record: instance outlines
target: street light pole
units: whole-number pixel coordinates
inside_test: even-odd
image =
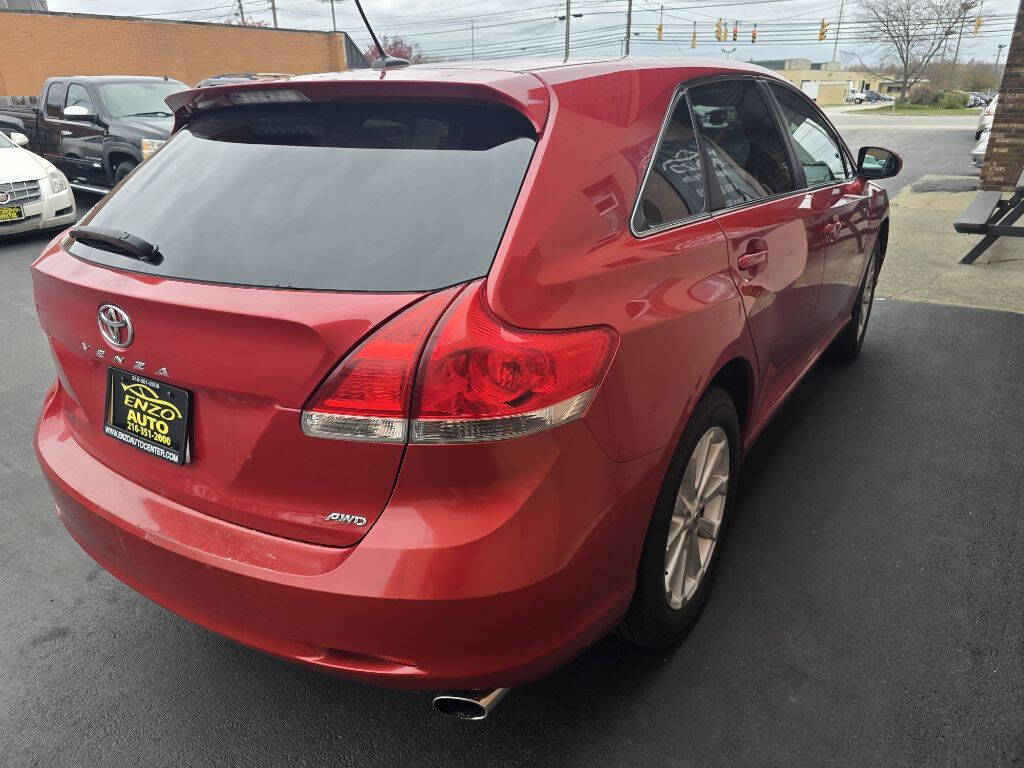
[[[999,64],[1001,57],[1002,51],[1006,46],[1006,44],[999,44],[997,47],[997,55],[995,65],[995,75],[998,79],[999,71]]]
[[[568,61],[570,49],[570,35],[571,13],[571,0],[566,0],[565,25],[565,61]]]
[[[734,47],[730,49],[721,48],[720,50],[725,53],[726,53],[727,59],[728,60],[732,59],[731,58],[732,53],[736,51],[737,49],[738,48]]]
[[[278,28],[277,12],[275,0],[270,0],[270,4],[272,13],[273,28],[276,29]]]
[[[632,8],[632,0],[628,0],[626,26],[626,33],[624,47],[624,55],[628,56],[630,52],[631,24]]]

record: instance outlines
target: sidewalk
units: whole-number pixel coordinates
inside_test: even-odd
[[[963,177],[926,176],[897,194],[892,200],[890,239],[886,259],[875,294],[879,299],[896,299],[1002,310],[1024,313],[1024,238],[1000,238],[973,266],[962,266],[958,262],[981,237],[958,234],[953,229],[953,221],[969,206],[975,192],[928,191],[946,186],[955,189],[963,184]]]

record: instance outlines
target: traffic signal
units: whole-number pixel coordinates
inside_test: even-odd
[[[826,39],[829,22],[823,18],[821,24],[818,34],[818,40],[822,41]]]
[[[982,17],[978,16],[974,22],[973,33],[974,35],[978,35],[984,22]]]
[[[715,35],[717,41],[721,42],[725,40],[725,31],[721,17],[716,24]]]
[[[732,30],[732,38],[733,42],[736,42],[738,38],[738,22],[734,21],[734,26]]]
[[[657,38],[659,41],[663,40],[663,26],[664,25],[660,24],[656,26],[657,34]]]
[[[697,37],[696,22],[693,23],[693,28],[691,40],[691,49],[695,49],[697,46]]]
[[[751,32],[751,43],[756,45],[757,39],[757,34],[758,34],[757,30],[756,23],[754,23],[753,28]]]

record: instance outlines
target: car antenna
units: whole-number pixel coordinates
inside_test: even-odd
[[[405,59],[390,56],[386,53],[368,21],[364,11],[359,0],[354,1],[364,24],[371,37],[373,42],[379,53],[381,58],[372,62],[371,67],[378,70],[385,70],[391,68],[400,68],[410,66],[411,62]]]

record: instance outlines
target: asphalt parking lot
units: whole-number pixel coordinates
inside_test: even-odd
[[[845,111],[830,109],[828,114],[855,156],[859,147],[875,145],[890,148],[900,153],[904,161],[904,168],[898,176],[880,182],[892,195],[915,183],[924,175],[963,176],[961,189],[977,183],[980,170],[971,163],[971,151],[977,143],[974,138],[977,122],[977,116],[939,117],[895,117],[861,111]]]
[[[671,652],[643,652],[609,637],[552,677],[512,693],[486,724],[455,723],[432,713],[427,696],[384,691],[329,678],[260,655],[189,624],[132,592],[93,563],[61,528],[35,462],[30,439],[42,395],[54,373],[35,319],[27,269],[46,237],[0,242],[0,325],[4,330],[4,374],[0,379],[0,526],[0,766],[474,765],[635,766],[1007,765],[1024,761],[1024,400],[1024,315],[891,301],[877,304],[864,354],[852,367],[825,363],[813,370],[749,456],[714,595],[693,634]]]

